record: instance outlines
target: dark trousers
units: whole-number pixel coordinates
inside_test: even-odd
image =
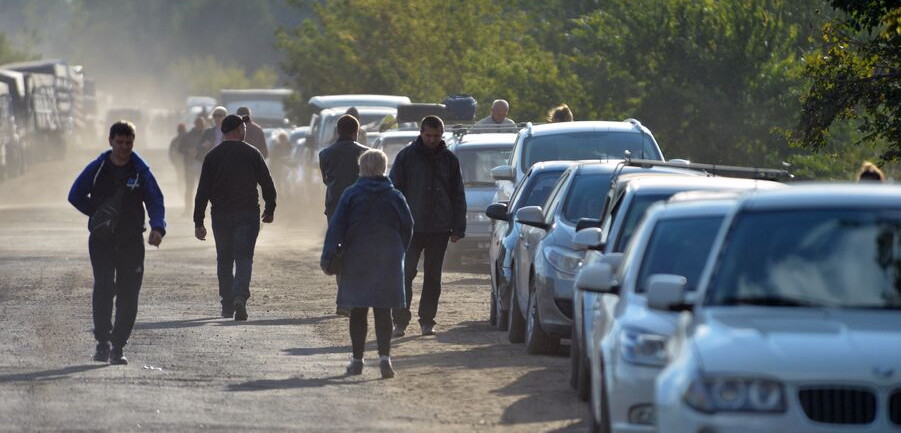
[[[89,236],[89,253],[93,271],[94,281],[92,304],[95,339],[101,343],[110,342],[115,346],[121,347],[126,345],[132,331],[136,318],[139,294],[141,288],[144,270],[143,265],[145,252],[142,233],[135,232],[119,235],[109,242],[103,242]],[[115,322],[112,318],[114,302],[115,304]]]
[[[367,317],[369,308],[365,307],[355,307],[351,309],[349,323],[349,327],[352,344],[353,357],[356,359],[363,359],[365,344],[368,330]],[[390,309],[384,308],[373,308],[373,313],[379,356],[390,356],[390,347],[392,328],[391,314]]]
[[[434,325],[441,291],[441,279],[443,262],[450,234],[449,232],[430,233],[414,232],[409,246],[406,252],[404,268],[405,276],[405,291],[407,308],[397,309],[392,310],[394,324],[400,327],[404,327],[408,325],[411,319],[410,307],[412,300],[412,283],[417,274],[417,267],[420,257],[424,252],[424,274],[418,312],[419,321],[420,325]]]
[[[219,285],[219,294],[223,307],[230,308],[236,297],[245,301],[250,298],[250,284],[254,251],[260,228],[260,216],[258,211],[236,211],[238,212],[219,213],[212,215],[212,225],[217,254],[217,273]]]

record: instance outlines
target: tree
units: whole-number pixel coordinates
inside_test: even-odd
[[[36,59],[37,56],[34,55],[25,50],[15,47],[10,41],[5,34],[0,33],[0,65],[17,62]]]
[[[823,50],[807,57],[806,73],[809,79],[809,86],[803,96],[803,110],[794,135],[795,144],[813,150],[822,150],[830,144],[830,131],[836,130],[835,125],[845,122],[856,122],[859,133],[854,144],[871,146],[884,143],[881,158],[885,161],[897,160],[901,154],[901,5],[892,0],[868,0],[864,1],[833,0],[830,5],[845,14],[822,26]]]

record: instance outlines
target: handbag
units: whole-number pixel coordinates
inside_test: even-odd
[[[339,244],[335,251],[326,264],[325,269],[329,274],[338,275],[343,272],[344,256],[344,250],[343,246],[347,244],[347,240],[343,244]],[[380,199],[378,195],[377,197],[372,199],[365,213],[367,216],[376,202]],[[349,241],[350,236],[346,237]]]
[[[98,208],[90,218],[88,226],[90,234],[100,241],[107,242],[111,240],[115,234],[121,210],[121,206],[125,188],[121,186],[119,186],[113,196],[104,201]]]

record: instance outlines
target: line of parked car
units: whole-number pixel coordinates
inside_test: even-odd
[[[483,212],[490,220],[487,255],[490,284],[490,323],[532,354],[557,354],[569,343],[573,388],[590,406],[592,432],[900,431],[901,423],[901,275],[901,187],[890,185],[795,185],[775,181],[791,178],[784,170],[713,166],[665,159],[649,130],[632,119],[622,122],[576,122],[527,126],[505,139],[512,144],[507,162],[488,171],[496,183],[493,200]],[[466,134],[458,147],[477,142],[476,134]]]

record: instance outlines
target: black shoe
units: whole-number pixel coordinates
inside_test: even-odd
[[[424,324],[422,325],[421,326],[421,334],[424,336],[436,335],[434,328],[435,325],[431,324]]]
[[[235,313],[234,308],[230,306],[226,307],[227,306],[222,306],[221,311],[221,317],[224,318],[233,318],[233,317]]]
[[[405,332],[406,326],[396,325],[393,330],[391,337],[393,338],[397,338],[405,336]]]
[[[234,321],[246,321],[248,318],[245,301],[241,299],[235,299],[233,304],[234,308]]]
[[[384,359],[380,361],[380,370],[382,378],[395,378],[395,372],[391,363],[390,359]]]
[[[352,359],[346,370],[347,375],[361,375],[364,365],[363,359]]]
[[[99,362],[109,362],[110,356],[110,346],[109,342],[102,342],[97,344],[95,353],[92,360]]]
[[[350,315],[350,308],[346,307],[339,306],[336,308],[336,312],[335,314],[340,316],[349,317]]]
[[[109,355],[109,363],[112,365],[128,365],[128,360],[123,354],[123,348],[121,347],[113,346]]]

